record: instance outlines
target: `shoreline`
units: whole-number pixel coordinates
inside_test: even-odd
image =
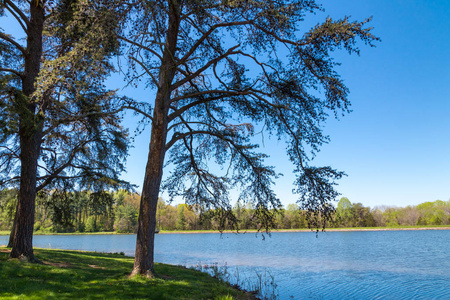
[[[442,226],[416,227],[373,227],[363,228],[359,227],[355,228],[327,228],[323,231],[322,229],[317,230],[320,232],[353,232],[376,231],[412,231],[435,230],[450,230],[450,225],[444,225]],[[233,233],[238,234],[253,233],[257,234],[258,233],[264,234],[280,232],[280,233],[291,232],[316,232],[316,229],[280,229],[276,230],[274,229],[269,232],[254,230],[243,230],[237,231],[225,230],[221,232],[220,231],[206,230],[177,231],[161,231],[156,234],[206,234],[211,233],[215,234],[228,233],[226,234]],[[46,233],[38,232],[33,235],[132,235],[136,233],[127,233],[105,232],[90,232],[82,233],[78,232],[70,233]],[[0,236],[8,236],[10,233],[6,231],[0,231]]]
[[[439,227],[432,226],[434,227],[392,227],[370,228],[327,228],[323,231],[319,228],[319,232],[353,232],[376,231],[409,231],[438,230],[450,230],[450,225],[447,226]],[[163,231],[158,234],[190,234],[211,233],[222,233],[217,231]],[[268,232],[268,233],[274,233],[281,232],[279,233],[292,232],[316,232],[316,229],[281,229],[277,230],[272,230]],[[221,232],[224,233],[237,233],[241,234],[250,233],[267,233],[267,232],[263,231],[251,230],[243,230],[238,232],[229,230],[226,230]]]

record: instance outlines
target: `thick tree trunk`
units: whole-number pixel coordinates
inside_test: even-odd
[[[156,97],[152,123],[151,138],[149,147],[149,151],[141,197],[140,208],[134,266],[131,275],[141,274],[149,277],[154,276],[154,238],[156,226],[156,214],[166,148],[166,140],[167,136],[169,103],[171,91],[170,86],[175,76],[176,68],[174,59],[175,55],[180,19],[180,3],[177,1],[169,1],[169,25],[166,40],[166,44],[163,55],[159,75],[159,87]]]
[[[22,82],[22,95],[17,95],[16,97],[19,120],[19,127],[21,171],[20,186],[15,220],[14,229],[11,233],[12,237],[12,248],[10,256],[13,258],[26,257],[29,261],[36,262],[33,252],[32,243],[35,209],[37,168],[41,144],[43,124],[43,119],[39,111],[37,113],[37,104],[31,98],[35,90],[35,82],[40,70],[40,66],[42,53],[42,38],[44,19],[44,8],[40,0],[38,5],[32,3],[30,6],[30,25],[27,29],[27,54],[25,57],[25,70]]]
[[[21,171],[20,188],[18,198],[16,221],[12,246],[11,257],[16,258],[24,256],[30,261],[33,262],[37,261],[33,254],[32,242],[35,211],[36,185],[37,163],[39,154],[40,138],[41,134],[35,134],[21,138],[22,147],[21,148]]]
[[[157,117],[162,122],[158,124],[153,123],[147,164],[141,198],[138,223],[138,227],[134,266],[131,275],[142,274],[150,277],[154,275],[154,238],[156,227],[156,215],[158,198],[163,171],[163,167],[165,152],[165,144],[167,132],[167,120],[167,116],[164,116],[164,111],[156,112],[156,107],[154,117]]]

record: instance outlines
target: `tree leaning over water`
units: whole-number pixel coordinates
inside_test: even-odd
[[[302,208],[326,218],[332,209],[330,203],[338,194],[332,185],[344,174],[329,167],[314,167],[309,164],[310,159],[327,139],[321,128],[329,113],[337,115],[348,112],[348,90],[334,69],[336,64],[329,55],[336,49],[342,49],[351,53],[359,52],[356,43],[358,39],[369,45],[378,40],[365,25],[370,19],[359,22],[345,18],[334,21],[330,18],[308,30],[300,26],[305,17],[321,9],[314,1],[171,0],[167,1],[134,1],[130,31],[120,38],[128,45],[127,52],[131,69],[127,77],[133,84],[146,77],[146,85],[156,91],[156,97],[145,102],[151,125],[151,138],[142,192],[134,267],[132,274],[152,275],[156,207],[161,186],[169,191],[171,197],[181,196],[189,204],[198,204],[202,209],[215,208],[229,224],[233,222],[228,192],[230,188],[240,187],[239,199],[243,202],[253,202],[256,208],[254,218],[258,218],[262,229],[269,229],[273,218],[269,209],[279,207],[280,203],[271,186],[277,174],[273,168],[264,164],[265,155],[257,152],[254,136],[263,131],[286,140],[287,154],[295,166],[297,194]],[[168,163],[176,166],[171,175],[162,183],[163,168],[168,150]],[[213,173],[208,167],[208,161],[224,167],[223,172]]]
[[[32,245],[36,192],[45,188],[57,188],[68,190],[76,188],[99,189],[106,185],[119,184],[118,175],[123,168],[122,159],[127,153],[126,133],[112,113],[117,110],[114,106],[115,94],[105,89],[102,82],[112,69],[108,60],[118,47],[115,38],[118,21],[114,1],[41,0],[23,1],[2,0],[0,4],[0,16],[9,16],[10,30],[15,27],[22,29],[22,36],[14,36],[0,31],[0,182],[1,186],[19,186],[18,202],[14,224],[10,239],[12,248],[11,257],[25,256],[31,261],[35,261]]]

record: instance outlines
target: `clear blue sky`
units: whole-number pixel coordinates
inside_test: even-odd
[[[348,15],[357,20],[373,16],[371,24],[374,28],[374,33],[383,40],[374,48],[361,46],[361,56],[336,53],[337,61],[343,62],[339,72],[349,88],[353,112],[337,121],[330,118],[324,130],[331,138],[331,142],[323,147],[315,160],[317,165],[328,165],[346,172],[348,176],[340,181],[337,189],[352,202],[360,202],[367,206],[387,205],[400,206],[414,205],[427,201],[450,200],[450,0],[431,1],[401,0],[330,0],[322,2],[326,11],[317,15],[315,19],[324,19],[329,15],[336,18]],[[261,150],[272,156],[267,162],[276,166],[278,171],[285,175],[276,183],[275,190],[284,205],[295,202],[298,196],[291,194],[294,178],[288,158],[282,156],[285,146],[281,141],[267,141]],[[135,184],[142,185],[148,147],[149,130],[136,138],[127,165],[128,172],[123,177]],[[120,92],[141,100],[152,100],[152,92],[127,89]],[[0,22],[0,27],[14,34],[20,28],[14,28],[3,18]],[[112,88],[120,88],[124,84],[114,76],[110,82]]]
[[[360,202],[367,206],[387,205],[400,206],[414,205],[427,201],[450,200],[450,1],[375,0],[322,1],[326,11],[315,17],[322,19],[329,15],[335,18],[348,15],[357,20],[373,16],[371,24],[374,28],[374,33],[382,39],[376,48],[362,47],[360,56],[337,53],[337,60],[343,62],[339,71],[351,92],[352,112],[339,120],[330,119],[324,130],[331,136],[331,142],[323,147],[315,160],[317,165],[330,165],[345,172],[349,175],[341,180],[337,189],[352,202]],[[288,158],[282,156],[285,146],[282,142],[266,140],[265,146],[261,149],[272,156],[267,162],[276,166],[278,171],[285,175],[276,182],[275,190],[284,205],[295,202],[298,196],[291,194],[294,178]],[[127,173],[124,178],[142,186],[149,137],[148,131],[136,139],[135,148],[131,150]]]

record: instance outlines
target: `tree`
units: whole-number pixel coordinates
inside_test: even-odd
[[[115,217],[114,227],[117,232],[126,233],[135,233],[137,230],[137,224],[139,204],[139,195],[127,191],[125,195],[123,190],[116,194],[118,197],[119,202],[116,202]]]
[[[17,190],[13,189],[4,189],[0,191],[0,230],[6,230],[10,229],[14,216],[15,208],[17,204]]]
[[[186,226],[185,212],[186,206],[185,204],[179,204],[177,207],[177,218],[176,229],[179,230],[185,230]]]
[[[0,186],[19,186],[17,210],[10,240],[12,248],[11,257],[25,256],[31,261],[35,261],[32,246],[36,193],[44,188],[60,188],[66,190],[80,188],[101,190],[105,185],[119,185],[118,174],[123,168],[122,159],[127,152],[126,134],[113,114],[118,109],[111,104],[115,102],[115,94],[105,89],[102,83],[105,77],[112,69],[108,60],[117,48],[115,33],[118,23],[117,8],[108,1],[83,1],[71,0],[51,1],[43,0],[23,1],[3,0],[0,4],[0,16],[9,15],[9,19],[22,29],[23,36],[13,36],[0,30],[0,63]]]
[[[239,198],[242,203],[253,202],[260,228],[268,230],[274,223],[272,208],[278,209],[281,205],[271,186],[277,174],[273,168],[264,164],[265,155],[257,152],[257,146],[252,138],[261,130],[286,140],[287,154],[295,167],[297,191],[302,208],[312,213],[310,220],[315,227],[334,211],[329,203],[338,195],[333,186],[335,181],[343,176],[343,172],[327,167],[315,167],[308,164],[311,158],[328,139],[322,132],[322,124],[330,113],[338,115],[348,112],[348,90],[334,68],[336,64],[330,55],[335,49],[343,49],[351,53],[358,53],[357,39],[371,45],[377,38],[371,34],[371,28],[364,28],[369,19],[359,22],[346,18],[335,20],[330,18],[308,30],[300,26],[306,15],[322,9],[315,1],[172,0],[133,2],[130,31],[119,38],[128,46],[130,70],[127,75],[132,85],[146,77],[146,85],[155,90],[155,97],[141,104],[146,117],[150,120],[151,132],[148,157],[143,185],[133,274],[153,274],[155,216],[165,160],[176,167],[163,185],[171,197],[181,196],[189,204],[198,204],[204,209],[214,209],[227,224],[236,223],[229,200],[228,190],[237,186],[241,190]],[[209,160],[226,167],[223,172],[214,172],[208,168]]]
[[[353,205],[352,203],[353,213],[353,224],[351,224],[355,227],[372,227],[376,225],[374,217],[371,212],[369,207],[365,207],[360,203],[354,203]]]
[[[336,210],[336,216],[338,220],[338,222],[342,224],[344,226],[352,226],[351,222],[354,216],[354,212],[352,203],[350,202],[348,198],[344,197],[342,197],[338,203]]]

